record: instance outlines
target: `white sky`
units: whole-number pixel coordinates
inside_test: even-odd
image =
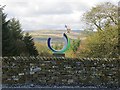
[[[70,28],[76,30],[74,29],[80,30],[78,29],[83,29],[84,25],[81,19],[83,13],[85,12],[97,4],[107,1],[113,3],[113,4],[117,4],[119,0],[2,0],[2,1],[0,0],[0,5],[6,5],[5,10],[4,12],[8,14],[8,18],[15,18],[19,19],[23,30],[32,30],[49,29],[65,29],[65,24],[70,26]]]

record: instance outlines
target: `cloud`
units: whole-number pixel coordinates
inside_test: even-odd
[[[6,5],[5,9],[5,13],[9,14],[8,15],[8,18],[12,18],[14,17],[20,20],[21,24],[22,24],[22,28],[25,30],[29,30],[46,29],[64,29],[64,25],[66,24],[70,25],[72,29],[82,29],[83,25],[81,18],[83,13],[88,10],[93,6],[101,2],[108,1],[108,0],[18,0],[2,0],[1,2],[0,0],[1,5]],[[117,0],[109,0],[111,2],[115,4],[116,4]]]

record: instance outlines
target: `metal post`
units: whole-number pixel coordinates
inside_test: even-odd
[[[0,7],[0,90],[2,89],[2,15],[3,11],[2,13],[3,8]]]

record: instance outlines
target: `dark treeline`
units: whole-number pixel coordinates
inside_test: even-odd
[[[2,16],[2,56],[37,56],[38,54],[38,52],[35,46],[34,45],[33,39],[32,36],[29,35],[29,33],[26,33],[24,36],[22,29],[21,30],[21,25],[19,21],[20,20],[18,20],[14,18],[7,20],[6,21],[7,15],[8,14],[3,13]]]

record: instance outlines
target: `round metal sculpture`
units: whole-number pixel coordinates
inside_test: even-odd
[[[70,40],[64,32],[63,35],[65,42],[64,47],[60,50],[56,50],[51,47],[51,38],[48,38],[48,42],[47,43],[49,48],[53,53],[58,54],[63,54],[67,49],[68,51],[68,49],[70,46]]]

